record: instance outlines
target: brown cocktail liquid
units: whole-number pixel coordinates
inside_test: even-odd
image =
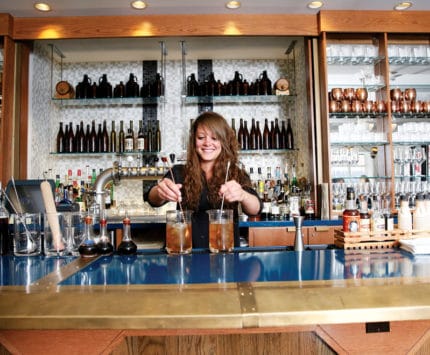
[[[209,228],[209,247],[210,251],[215,253],[222,252],[229,252],[233,250],[234,244],[234,236],[233,223],[210,223]]]
[[[166,228],[166,249],[169,254],[183,254],[190,253],[192,249],[192,230],[191,223],[186,223],[178,222],[176,223],[167,223]]]

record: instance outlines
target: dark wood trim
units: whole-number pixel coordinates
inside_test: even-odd
[[[381,32],[394,33],[426,33],[430,32],[430,11],[321,11],[319,14],[319,32],[339,32],[362,33]]]
[[[0,13],[0,36],[11,36],[13,31],[13,17],[9,14],[4,13]]]
[[[263,36],[271,35],[318,36],[317,19],[315,15],[262,14],[256,15],[230,15],[214,14],[212,15],[166,15],[134,16],[66,17],[32,18],[15,18],[13,37],[17,39],[44,39],[67,38],[112,38],[135,37],[180,36]]]

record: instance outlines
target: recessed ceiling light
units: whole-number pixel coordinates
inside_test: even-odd
[[[310,9],[318,9],[322,7],[323,6],[323,2],[321,1],[313,1],[309,3],[308,2],[307,7]]]
[[[52,11],[51,10],[51,8],[49,4],[41,2],[34,4],[34,8],[39,11],[46,12]]]
[[[137,1],[132,1],[130,5],[135,9],[140,10],[144,9],[148,6],[147,5],[144,1],[139,0]]]
[[[229,9],[237,9],[237,8],[241,7],[241,5],[240,1],[229,1],[224,5]]]
[[[411,7],[412,6],[412,2],[406,1],[408,2],[401,2],[394,6],[394,10],[396,10],[400,11],[405,10]]]

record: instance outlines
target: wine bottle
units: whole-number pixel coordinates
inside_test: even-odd
[[[85,148],[86,143],[86,139],[84,130],[83,121],[81,121],[79,126],[77,128],[77,132],[75,136],[75,142],[76,152],[79,153],[84,153],[86,150],[86,146]]]
[[[137,139],[137,149],[138,151],[143,152],[145,149],[145,138],[142,121],[141,119],[139,122],[139,127]]]
[[[249,138],[250,136],[249,131],[247,125],[247,121],[244,121],[243,138],[243,145],[242,149],[245,150],[249,150]]]
[[[97,137],[95,125],[95,121],[93,120],[91,124],[91,129],[88,141],[88,152],[91,153],[97,152]]]
[[[155,139],[155,150],[156,152],[160,152],[162,147],[161,135],[160,124],[159,120],[156,121]]]
[[[234,133],[235,138],[237,135],[236,129],[235,126],[235,120],[233,117],[231,120],[231,127]]]
[[[274,121],[271,121],[270,124],[270,143],[271,149],[276,149],[275,140],[275,130]]]
[[[125,150],[125,139],[124,124],[122,120],[120,122],[120,128],[118,142],[118,152],[123,153]]]
[[[280,149],[285,149],[286,147],[286,134],[285,121],[282,121],[281,124],[280,142]]]
[[[251,128],[249,136],[249,148],[250,150],[254,150],[257,149],[257,133],[255,125],[255,120],[256,119],[252,118]]]
[[[261,150],[262,148],[262,134],[260,128],[260,124],[258,120],[256,123],[256,148],[254,149]]]
[[[61,121],[60,124],[56,139],[56,152],[58,153],[62,153],[65,151],[64,142],[64,137],[63,124]]]
[[[263,132],[262,147],[262,149],[268,150],[266,149],[271,149],[271,144],[270,133],[268,123],[268,119],[266,118]]]
[[[109,152],[109,135],[107,129],[107,124],[105,119],[103,122],[103,126],[101,144],[100,151],[103,152]]]
[[[115,121],[112,121],[112,126],[110,134],[110,142],[109,151],[112,152],[116,152],[117,150],[116,132],[115,127]]]
[[[102,124],[100,122],[98,125],[97,138],[96,143],[97,141],[96,150],[98,152],[102,152],[103,140]]]
[[[147,135],[147,151],[152,152],[154,150],[153,141],[153,133],[150,120],[149,122],[148,120]]]
[[[71,153],[75,152],[75,140],[73,130],[73,125],[71,121],[69,124],[69,126],[68,133],[66,139],[66,152],[70,152]]]
[[[128,128],[127,133],[125,137],[125,152],[133,152],[134,150],[134,140],[132,128]]]
[[[281,133],[278,122],[278,118],[275,118],[274,132],[273,137],[273,149],[281,149]]]
[[[244,119],[240,118],[239,129],[237,135],[239,147],[241,149],[245,149],[243,148],[244,144],[244,133],[243,120]]]
[[[285,143],[285,148],[288,149],[294,149],[294,142],[293,131],[291,125],[291,119],[288,119],[287,124],[286,134]]]

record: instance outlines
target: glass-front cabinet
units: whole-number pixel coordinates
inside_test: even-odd
[[[428,192],[428,166],[430,111],[430,49],[428,36],[393,36],[385,34],[368,35],[326,34],[323,41],[323,55],[326,62],[327,112],[327,138],[329,142],[327,152],[328,167],[331,191],[330,202],[332,218],[337,215],[344,209],[346,186],[353,186],[359,198],[367,197],[368,202],[383,209],[388,212],[398,206],[400,194],[407,194],[413,207],[415,197],[418,192]]]

